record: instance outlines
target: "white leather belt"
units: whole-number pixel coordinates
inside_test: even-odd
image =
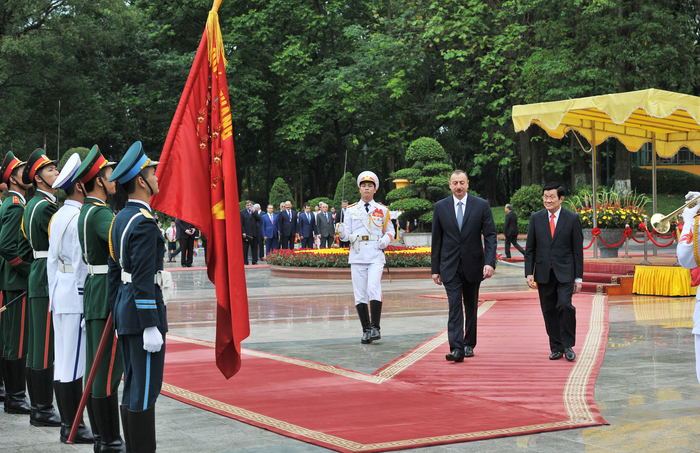
[[[33,251],[33,255],[34,259],[47,258],[48,258],[48,251]]]
[[[58,271],[64,273],[73,273],[74,271],[73,266],[58,262]]]
[[[123,283],[132,283],[132,276],[131,274],[124,271],[122,271],[121,274],[121,278]],[[154,284],[158,284],[158,274],[154,274]]]
[[[109,266],[107,265],[88,265],[88,273],[94,275],[100,275],[107,274],[108,272]]]
[[[364,236],[359,236],[360,240],[363,241],[377,241],[381,239],[381,237],[380,236],[370,235],[362,235]]]

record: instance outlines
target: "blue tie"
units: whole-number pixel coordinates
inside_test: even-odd
[[[458,225],[460,232],[462,227],[463,217],[462,203],[460,200],[458,203],[457,219]]]

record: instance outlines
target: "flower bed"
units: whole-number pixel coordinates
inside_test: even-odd
[[[306,267],[326,267],[349,268],[348,260],[349,248],[332,248],[328,249],[276,250],[267,255],[266,262],[273,266]],[[388,246],[385,251],[386,260],[388,267],[396,268],[403,267],[430,267],[430,247],[412,247]]]
[[[597,207],[597,226],[600,228],[620,228],[624,229],[627,225],[634,229],[640,229],[640,226],[643,222],[643,217],[645,213],[643,208],[631,206],[625,207],[610,205],[601,205]],[[584,208],[577,211],[581,220],[582,228],[592,228],[593,216],[593,208]]]

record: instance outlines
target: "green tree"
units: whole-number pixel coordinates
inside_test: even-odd
[[[281,177],[276,179],[271,189],[269,196],[269,204],[272,204],[275,209],[278,209],[280,203],[287,201],[291,201],[294,209],[294,200],[290,189],[287,183]]]
[[[407,150],[406,157],[407,162],[413,165],[409,168],[401,169],[392,174],[393,179],[407,179],[410,184],[400,189],[395,189],[387,194],[387,201],[391,202],[390,209],[396,211],[405,211],[401,216],[401,220],[413,221],[415,219],[419,220],[418,231],[425,231],[432,222],[432,209],[435,202],[449,195],[449,179],[447,175],[453,168],[447,163],[448,157],[441,144],[432,138],[422,137],[413,141]]]
[[[360,198],[360,194],[355,177],[350,172],[346,172],[344,179],[342,176],[338,182],[332,204],[337,209],[342,209],[342,199],[347,200],[349,204],[356,203]]]

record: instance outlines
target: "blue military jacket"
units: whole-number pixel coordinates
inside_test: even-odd
[[[137,201],[129,200],[125,208],[116,215],[111,228],[109,243],[110,248],[109,267],[109,304],[114,317],[115,327],[119,335],[133,335],[140,334],[148,327],[157,326],[162,333],[167,332],[167,315],[160,287],[154,282],[155,274],[163,268],[163,258],[165,251],[165,240],[148,205]],[[126,284],[123,280],[123,271],[131,275],[131,282]]]

